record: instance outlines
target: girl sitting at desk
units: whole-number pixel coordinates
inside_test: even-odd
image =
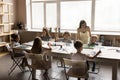
[[[11,47],[13,48],[20,45],[19,40],[20,42],[20,38],[19,34],[12,34],[11,36],[12,40],[12,44]],[[26,56],[24,55],[28,52],[22,50],[18,50],[14,49],[14,56],[18,56],[18,57],[23,56]],[[22,61],[21,66],[24,70],[25,66],[28,66],[27,58],[25,57],[24,57]]]
[[[93,59],[102,52],[100,51],[98,52],[92,57],[85,54],[82,54],[81,52],[83,49],[83,43],[79,40],[77,40],[74,44],[74,46],[77,51],[74,55],[73,53],[72,59],[79,60],[81,60],[87,63],[88,68],[89,70],[89,64],[87,60],[88,58]]]
[[[51,52],[51,49],[49,48],[42,48],[42,42],[41,38],[37,36],[34,40],[33,45],[31,51],[32,54],[43,54],[44,55],[46,53]],[[37,63],[38,62],[33,62],[32,65],[37,65],[47,67],[49,67],[44,65],[47,64],[51,64],[47,62],[47,61],[42,64],[42,61],[41,64]],[[36,70],[34,68],[32,71],[32,80],[35,80],[36,72]],[[44,78],[46,76],[45,73],[47,73],[48,70],[46,69],[44,74]]]
[[[52,38],[50,34],[49,33],[48,29],[47,28],[43,28],[42,34],[41,35],[41,39],[44,41],[48,41]]]

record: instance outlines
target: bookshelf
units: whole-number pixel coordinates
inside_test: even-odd
[[[12,3],[8,3],[1,1],[0,2],[0,48],[6,45],[6,43],[11,43],[11,39],[10,35],[14,33],[13,32],[11,29],[12,25],[14,24],[11,19],[13,14],[11,9],[12,5]]]

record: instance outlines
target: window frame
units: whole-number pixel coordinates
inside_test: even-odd
[[[60,23],[61,16],[60,18],[61,15],[60,14],[61,10],[60,12],[60,3],[62,2],[75,1],[93,1],[91,0],[51,0],[41,1],[43,0],[39,1],[34,1],[30,0],[30,12],[31,18],[30,16],[31,22],[32,23],[28,25],[32,25],[31,26],[29,29],[29,30],[33,29],[31,30],[36,30],[36,29],[32,27],[33,26],[32,19],[32,3],[40,3],[40,2],[44,3],[44,26],[46,26],[46,4],[49,3],[56,3],[57,5],[57,27],[58,29],[61,25],[61,21]],[[73,29],[75,30],[71,29],[62,29],[61,32],[63,30],[64,31],[68,30],[73,32],[77,30]],[[39,29],[41,30],[43,28],[40,27]],[[92,14],[92,13],[91,12],[91,14]],[[91,18],[92,20],[92,17]],[[91,26],[91,25],[90,24],[90,26]]]
[[[60,21],[61,18],[60,15],[61,17],[60,12],[61,14],[60,10],[61,6],[60,3],[66,1],[66,2],[71,1],[92,1],[91,5],[92,3],[91,8],[92,8],[91,11],[91,25],[88,26],[91,26],[91,32],[95,33],[99,32],[100,33],[106,32],[105,33],[109,32],[107,33],[112,32],[114,33],[115,32],[119,33],[119,30],[118,32],[116,31],[109,31],[99,30],[101,31],[97,30],[93,30],[95,29],[95,7],[96,3],[95,5],[96,1],[97,0],[48,0],[34,1],[30,0],[30,6],[32,3],[33,2],[43,2],[44,4],[44,8],[45,6],[44,11],[46,11],[46,4],[49,3],[56,3],[57,5],[57,27],[61,26],[61,22]],[[71,32],[75,32],[76,34],[77,30],[76,32],[77,28],[76,30],[74,29],[75,30],[71,29],[63,29],[62,31],[61,29],[61,33],[63,30],[63,32],[67,30]],[[46,14],[45,12],[44,19],[44,26],[46,26]],[[33,16],[31,15],[32,11],[31,8],[33,7],[31,6],[30,7],[30,15]],[[28,25],[30,25],[34,24],[32,22],[32,17],[30,17],[31,19],[31,24]],[[30,29],[34,30],[36,29],[32,28],[32,25]],[[40,29],[41,30],[42,30],[41,26]],[[79,23],[78,22],[78,24],[79,24]]]

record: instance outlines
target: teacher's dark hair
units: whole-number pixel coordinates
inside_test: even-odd
[[[85,20],[81,20],[79,26],[80,29],[81,27],[81,25],[85,23],[87,27],[87,24]]]

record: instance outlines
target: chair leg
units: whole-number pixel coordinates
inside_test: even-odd
[[[32,73],[30,71],[30,75],[28,79],[29,80],[30,80]]]
[[[13,59],[13,64],[10,68],[10,72],[7,74],[10,75],[18,65],[18,67],[19,67],[22,72],[23,70],[19,64],[21,61],[21,59],[16,59],[18,60]]]
[[[66,76],[66,80],[69,80],[69,76]]]
[[[30,79],[32,75],[32,71],[31,67],[28,66],[30,73],[28,80],[30,80]]]
[[[66,79],[67,80],[69,80],[69,77],[66,72],[65,65],[64,66],[64,71]]]
[[[12,67],[11,65],[10,70],[8,74],[9,75],[12,73],[16,65],[14,61],[13,60]]]
[[[80,78],[77,79],[80,80]]]
[[[48,75],[48,70],[46,69],[43,75],[45,79],[46,80],[50,80],[49,76]]]
[[[35,80],[36,78],[36,69],[32,69],[32,79]]]
[[[87,80],[89,79],[84,79]]]
[[[24,71],[22,67],[20,65],[20,61],[21,63],[22,59],[19,59],[15,61],[16,65],[19,67],[22,72]]]
[[[96,63],[94,61],[93,64],[92,71],[94,72],[95,71],[95,67]]]
[[[15,62],[13,60],[12,66],[9,68],[12,69],[15,64]]]

